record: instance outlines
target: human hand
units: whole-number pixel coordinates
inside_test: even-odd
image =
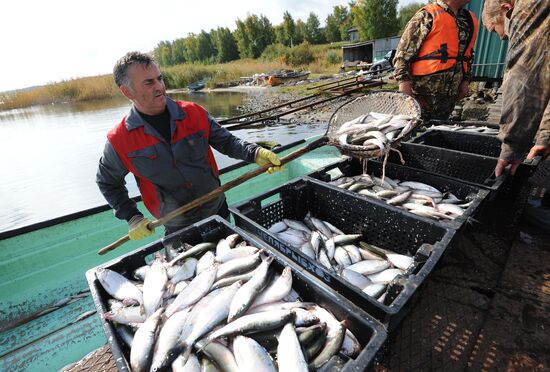
[[[267,173],[271,173],[282,170],[281,162],[279,158],[275,153],[264,148],[259,148],[256,154],[255,163],[261,166],[270,166],[267,171]]]
[[[148,227],[148,224],[152,222],[148,219],[140,215],[136,215],[132,217],[128,223],[129,227],[129,231],[128,235],[131,240],[139,240],[149,236],[154,232],[154,227],[151,231]]]
[[[509,165],[511,165],[510,174],[514,175],[522,160],[513,160],[511,161],[502,159],[498,159],[497,164],[495,168],[495,173],[496,177],[498,177],[504,173],[505,168]]]
[[[406,94],[411,95],[412,95],[412,82],[410,81],[404,81],[399,84],[399,91]]]
[[[545,160],[550,154],[550,146],[538,145],[536,145],[532,147],[527,156],[527,159],[532,159],[536,156],[542,156],[542,160]]]
[[[460,84],[459,88],[457,100],[461,100],[463,98],[468,94],[469,90],[469,81],[465,80]]]

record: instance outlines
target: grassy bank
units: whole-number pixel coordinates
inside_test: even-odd
[[[311,71],[312,75],[336,73],[340,67],[340,44],[313,45],[309,47],[314,58],[311,63],[300,65],[288,65],[284,63],[284,58],[276,56],[270,58],[244,59],[222,64],[182,64],[161,69],[168,89],[184,88],[189,84],[198,80],[206,80],[207,87],[214,87],[230,81],[237,81],[242,77],[267,72],[278,69],[302,69]],[[110,75],[102,75],[68,80],[49,84],[31,89],[8,94],[0,92],[0,110],[18,109],[35,105],[104,99],[108,99],[120,94]]]
[[[118,90],[110,75],[99,76],[73,79],[49,84],[28,90],[24,90],[9,94],[0,93],[0,110],[6,110],[46,104],[67,102],[86,101],[111,98],[118,94]]]

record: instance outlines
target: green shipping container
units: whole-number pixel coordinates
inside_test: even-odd
[[[474,80],[485,81],[501,80],[503,77],[508,44],[507,40],[501,40],[495,32],[488,32],[483,23],[481,18],[484,2],[484,0],[471,0],[466,7],[474,12],[479,21],[479,28],[477,37],[474,48],[474,59],[472,75]]]

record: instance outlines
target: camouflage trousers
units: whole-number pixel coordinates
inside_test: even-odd
[[[463,78],[462,72],[454,73],[450,71],[443,72],[424,76],[414,76],[412,82],[413,87],[412,89],[413,97],[419,102],[422,112],[422,119],[427,120],[433,119],[446,120],[453,111],[458,98],[459,88]]]

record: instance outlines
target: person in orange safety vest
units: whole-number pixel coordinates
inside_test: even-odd
[[[408,23],[402,35],[394,61],[395,71],[394,75],[399,84],[399,90],[413,96],[421,106],[423,119],[447,119],[452,112],[456,103],[467,94],[471,77],[471,66],[473,58],[473,50],[478,28],[478,22],[474,13],[463,8],[470,0],[438,0],[421,8]]]

